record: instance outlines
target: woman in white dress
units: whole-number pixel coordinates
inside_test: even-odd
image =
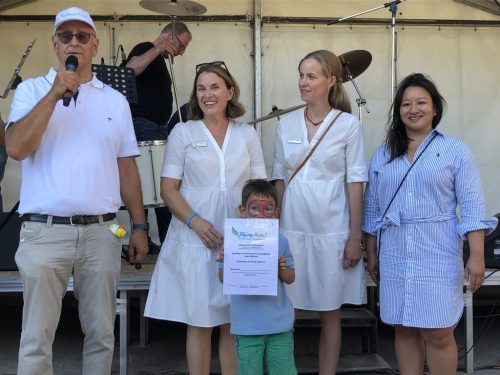
[[[319,374],[334,374],[337,369],[341,340],[340,306],[345,303],[360,304],[366,302],[366,287],[361,259],[361,226],[363,183],[367,180],[367,172],[361,126],[358,120],[350,114],[350,103],[340,81],[342,69],[339,59],[331,51],[321,50],[310,53],[299,64],[299,87],[302,100],[306,102],[306,107],[283,116],[278,124],[272,177],[282,196],[280,223],[281,231],[288,239],[296,268],[296,282],[287,287],[287,291],[295,308],[320,312],[321,328],[319,347]],[[318,145],[301,169],[300,165],[315,146]],[[340,113],[333,125],[328,127]]]
[[[186,346],[189,373],[193,375],[208,375],[210,371],[211,349],[211,336],[213,327],[220,326],[219,357],[223,374],[236,374],[237,368],[234,339],[229,330],[228,297],[222,294],[222,284],[218,281],[217,250],[222,242],[223,225],[225,217],[239,217],[238,207],[241,202],[241,189],[248,179],[261,178],[266,176],[262,150],[257,134],[252,126],[233,121],[245,112],[238,100],[240,89],[222,61],[198,65],[189,105],[191,120],[177,125],[168,138],[161,178],[161,195],[174,216],[170,225],[153,274],[144,316],[160,319],[182,322],[188,324]]]

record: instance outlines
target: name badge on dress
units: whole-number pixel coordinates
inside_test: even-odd
[[[302,142],[302,138],[298,137],[294,138],[292,138],[288,139],[288,143],[291,144],[301,144]]]
[[[195,147],[208,147],[207,142],[203,141],[194,141],[193,143],[192,141],[192,146]]]

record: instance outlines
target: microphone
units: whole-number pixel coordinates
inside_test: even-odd
[[[124,67],[127,59],[126,56],[126,55],[124,51],[123,47],[121,44],[119,46],[120,48],[122,63]]]
[[[78,66],[78,61],[77,57],[73,55],[69,55],[66,60],[65,64],[66,70],[69,70],[74,72],[77,70]],[[71,101],[72,95],[68,90],[63,96],[63,106],[68,107]]]

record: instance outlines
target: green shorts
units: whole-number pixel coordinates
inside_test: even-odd
[[[264,363],[265,363],[268,375],[296,375],[297,371],[295,366],[294,355],[294,346],[292,332],[288,332],[264,335],[236,335],[236,348],[238,359],[238,375],[260,375],[264,373]]]

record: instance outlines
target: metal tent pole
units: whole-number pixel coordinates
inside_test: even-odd
[[[254,20],[253,24],[254,60],[254,118],[260,117],[262,112],[262,61],[261,57],[262,53],[261,42],[261,0],[254,0],[253,19]],[[260,137],[262,137],[261,124],[257,125],[257,131]]]

